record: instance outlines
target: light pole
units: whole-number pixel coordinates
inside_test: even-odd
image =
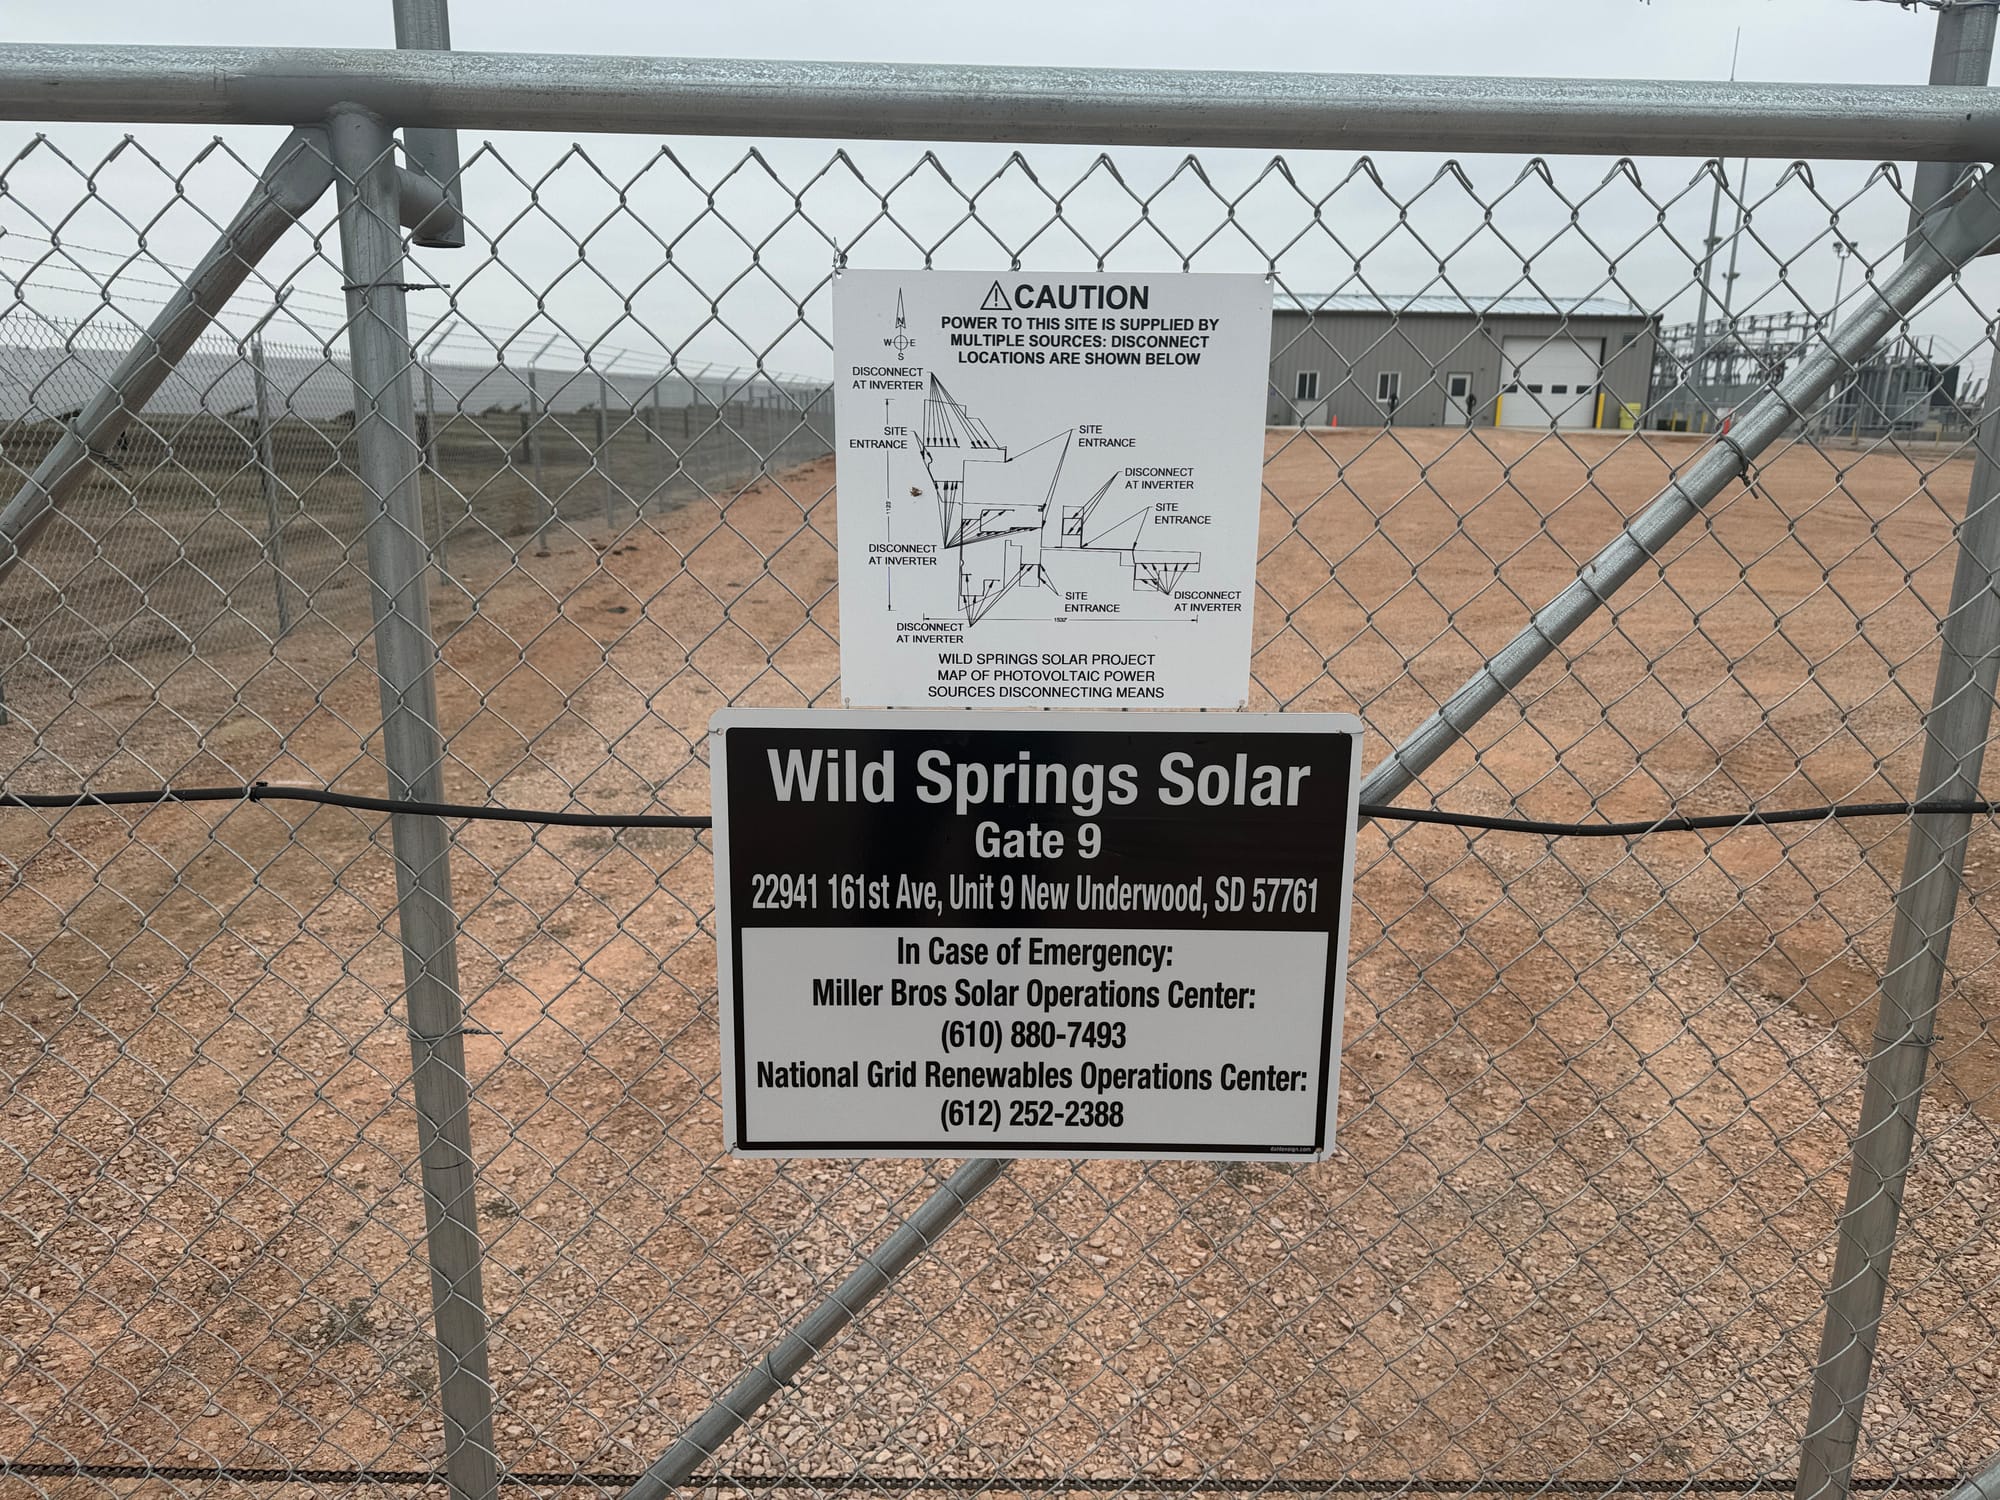
[[[611,457],[609,448],[610,432],[608,408],[611,389],[608,377],[611,367],[629,351],[619,350],[597,372],[598,400],[595,425],[596,447],[594,462],[599,470],[607,532],[615,526],[614,505],[614,483],[611,470]]]
[[[1716,252],[1720,244],[1718,233],[1720,202],[1727,180],[1726,163],[1717,158],[1711,164],[1715,168],[1712,188],[1709,221],[1698,273],[1699,291],[1692,353],[1692,394],[1697,410],[1704,404],[1703,378],[1709,350],[1708,319]],[[1742,32],[1739,26],[1733,45],[1730,81],[1735,82]],[[1725,282],[1724,298],[1725,316],[1728,303],[1728,286]],[[1732,279],[1734,251],[1733,235],[1732,240]],[[1740,235],[1740,221],[1736,233]],[[1740,186],[1737,195],[1740,203]]]

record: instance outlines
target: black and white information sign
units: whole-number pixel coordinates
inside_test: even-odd
[[[833,294],[842,672],[844,700],[854,705],[1009,707],[1241,707],[1247,696],[1271,333],[1271,285],[1262,275],[908,272],[853,270],[839,276]]]
[[[747,1155],[944,1155],[1319,1158],[1332,1148],[1362,727],[1352,716],[729,710],[715,716],[711,743],[725,1118],[729,1149]]]

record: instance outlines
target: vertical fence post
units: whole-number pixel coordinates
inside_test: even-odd
[[[544,411],[539,392],[538,373],[531,363],[528,372],[529,424],[526,435],[532,485],[537,497],[542,500],[542,517],[534,535],[536,552],[545,554],[548,549],[548,532],[556,513],[555,501],[545,492],[542,458],[542,430]]]
[[[403,153],[413,169],[441,188],[447,205],[446,212],[427,216],[414,232],[416,244],[436,248],[463,248],[466,236],[462,213],[459,144],[455,129],[409,129],[402,131]],[[400,49],[451,51],[447,0],[392,0],[396,46]]]
[[[337,183],[355,401],[357,466],[371,506],[367,537],[388,791],[396,799],[441,800],[443,746],[438,726],[415,420],[395,172],[389,130],[370,113],[343,107],[328,119]],[[405,1017],[412,1048],[412,1074],[444,1431],[444,1462],[453,1500],[494,1500],[498,1486],[478,1228],[448,843],[443,823],[434,817],[395,813],[390,819],[405,977]]]
[[[276,617],[280,635],[288,633],[292,623],[287,591],[282,541],[283,523],[280,512],[280,497],[274,459],[273,421],[268,400],[268,383],[262,343],[260,338],[251,340],[250,353],[254,406],[254,450],[266,520],[265,561],[272,575],[276,607]]]
[[[693,408],[692,386],[687,401],[680,409],[681,421],[681,440],[678,449],[671,452],[670,476],[677,476],[688,491],[692,492],[692,477],[691,461],[695,440],[693,432]],[[662,510],[668,509],[666,498],[663,493]]]
[[[1850,1166],[1801,1456],[1796,1500],[1848,1500],[1849,1496],[1935,1029],[1973,819],[1964,813],[1915,816],[1909,832]],[[1995,349],[1984,412],[1975,429],[1975,453],[1950,600],[1941,627],[1941,649],[1916,790],[1918,800],[1977,798],[1991,724],[2000,658],[2000,391],[2000,349]],[[1939,10],[1930,83],[1981,86],[1988,82],[1997,21],[1992,6],[1957,4]],[[1922,163],[1914,179],[1909,254],[1923,255],[1938,203],[1951,192],[1965,169],[1957,163]]]
[[[1934,85],[1979,87],[1988,84],[1996,27],[2000,22],[1993,5],[1959,2],[1945,4],[1937,13],[1932,59],[1928,82]],[[1965,163],[1919,163],[1913,181],[1909,227],[1914,234],[1925,215],[1969,169]]]
[[[649,491],[657,510],[665,510],[664,480],[657,476],[655,465],[651,461],[650,450],[655,446],[664,446],[664,437],[661,427],[661,386],[665,377],[664,371],[652,384],[645,428],[649,453],[647,467]],[[641,493],[637,505],[638,513],[643,517],[647,493]]]
[[[605,374],[600,371],[597,378],[599,397],[596,416],[596,445],[604,509],[604,518],[607,529],[615,527],[614,504],[614,487],[611,469],[611,457],[607,442],[609,386]]]
[[[424,409],[422,424],[422,458],[428,481],[435,534],[434,559],[440,578],[450,578],[447,544],[449,525],[446,518],[442,493],[443,486],[437,459],[438,445],[433,374],[429,363],[421,365]]]

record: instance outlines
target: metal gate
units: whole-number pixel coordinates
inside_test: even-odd
[[[51,1496],[130,1483],[551,1486],[1114,1492],[1748,1491],[1947,1487],[2000,1448],[1992,1197],[1999,1174],[1990,818],[1976,814],[2000,638],[1993,434],[1933,379],[1870,432],[1821,420],[1879,351],[1948,329],[1963,372],[1985,366],[2000,211],[1984,174],[1868,167],[1883,152],[1960,163],[2000,149],[2000,117],[1983,90],[1075,73],[544,57],[0,48],[0,112],[15,119],[295,126],[263,168],[218,145],[25,143],[0,184],[5,510],[0,513],[0,1067],[0,1468]],[[1460,424],[1269,430],[1252,706],[1355,709],[1378,735],[1358,872],[1338,1159],[1318,1166],[742,1161],[721,1157],[704,725],[720,705],[837,703],[831,411],[822,358],[831,279],[855,264],[1262,269],[1294,296],[1430,293],[1617,295],[1659,315],[1701,291],[1692,349],[1625,431],[1494,427],[1489,392]],[[1654,425],[1703,401],[1750,319],[1784,305],[1796,334],[1718,436]],[[1411,167],[1402,154],[1494,141],[1636,159]],[[1711,198],[1738,217],[1746,295],[1712,304]],[[1210,152],[1125,160],[896,144],[993,140]],[[1823,289],[1834,234],[1862,248],[1844,307]],[[458,162],[456,128],[592,135],[487,144]],[[892,144],[724,150],[739,134]],[[1400,401],[1466,367],[1452,360],[1403,375]],[[1751,147],[1755,183],[1707,157]]]

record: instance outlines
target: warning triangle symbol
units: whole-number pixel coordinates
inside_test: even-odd
[[[995,280],[980,307],[981,311],[1011,311],[1011,306],[999,282]]]

